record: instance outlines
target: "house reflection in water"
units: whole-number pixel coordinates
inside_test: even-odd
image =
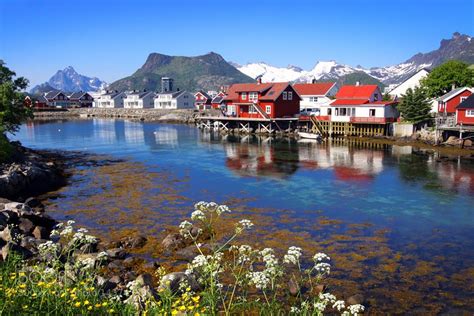
[[[335,179],[347,181],[371,181],[378,174],[383,171],[384,150],[367,148],[371,146],[362,146],[362,148],[351,144],[334,144],[330,143],[318,144],[314,142],[304,142],[299,141],[299,151],[300,167],[313,170],[322,169],[328,169],[333,170]]]
[[[227,141],[223,143],[224,150],[226,155],[225,163],[228,168],[240,176],[249,177],[259,177],[286,178],[295,173],[298,168],[298,156],[297,143],[283,140],[273,140],[271,144],[267,142],[269,139],[250,137],[237,138],[235,137],[227,137]]]

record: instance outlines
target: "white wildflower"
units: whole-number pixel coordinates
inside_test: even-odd
[[[101,252],[99,252],[97,256],[97,259],[101,261],[104,260],[105,260],[109,257],[108,256],[107,252],[103,251]]]
[[[293,306],[290,308],[290,313],[297,314],[298,314],[302,311],[297,307]]]
[[[231,211],[228,206],[224,205],[219,205],[216,209],[217,216],[218,214],[219,216],[224,213],[231,213]]]
[[[314,309],[320,312],[324,312],[327,306],[327,303],[325,302],[318,302],[313,304]]]
[[[69,225],[65,227],[64,228],[60,233],[61,236],[65,236],[69,235],[73,233],[73,227]]]
[[[203,221],[207,218],[206,217],[203,211],[199,210],[196,210],[192,212],[191,217],[192,220],[198,220]]]
[[[64,227],[64,223],[60,222],[62,223],[58,223],[56,226],[57,229],[60,229]]]
[[[321,262],[325,260],[330,260],[330,257],[327,255],[323,253],[316,253],[313,258],[314,261],[317,262]]]
[[[51,239],[52,238],[60,235],[59,231],[55,229],[53,229],[50,234]]]
[[[350,305],[348,308],[350,314],[356,316],[363,312],[365,309],[366,308],[362,305],[360,304],[356,304],[354,305]]]
[[[283,262],[286,263],[291,264],[295,264],[295,265],[299,263],[299,260],[302,255],[302,249],[298,247],[292,246],[290,247],[289,248],[287,253],[284,257],[284,258]]]
[[[316,271],[322,274],[329,274],[330,272],[330,264],[322,262],[315,264],[314,268],[315,268]]]
[[[267,288],[269,283],[270,283],[270,279],[268,277],[265,272],[257,271],[259,272],[249,272],[250,283],[254,284],[257,289],[265,289]]]
[[[319,299],[327,303],[335,303],[337,299],[336,296],[330,293],[320,293],[319,295]]]
[[[344,309],[345,309],[345,302],[342,300],[338,300],[335,302],[334,303],[332,307],[338,310],[339,311],[340,311]]]
[[[86,233],[89,231],[87,229],[83,228],[79,228],[77,231],[81,233]]]
[[[74,220],[69,220],[66,222],[68,226],[70,226],[76,223],[75,222]]]

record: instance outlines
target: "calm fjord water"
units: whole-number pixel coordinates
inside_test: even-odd
[[[366,296],[377,298],[371,302],[382,307],[380,311],[404,311],[419,307],[431,312],[469,310],[474,274],[474,165],[469,161],[440,159],[440,154],[423,152],[412,147],[351,143],[318,144],[285,139],[222,136],[201,131],[191,126],[96,119],[45,123],[35,122],[24,125],[14,138],[31,148],[81,151],[127,159],[130,170],[112,170],[105,176],[93,171],[94,167],[83,167],[81,173],[73,177],[73,183],[61,191],[58,197],[50,201],[55,216],[62,219],[72,215],[81,224],[92,227],[106,224],[109,230],[134,228],[135,222],[143,233],[159,232],[158,222],[177,225],[185,214],[190,213],[192,203],[201,200],[225,202],[245,209],[248,214],[266,215],[261,224],[274,225],[276,229],[303,236],[302,240],[288,238],[289,242],[309,244],[309,239],[331,238],[339,244],[316,245],[341,254],[341,277],[359,281]],[[100,217],[100,211],[88,212],[86,207],[106,208],[119,214],[113,222]],[[385,298],[396,291],[405,293],[408,297]],[[122,180],[129,185],[120,191],[115,189]],[[370,251],[372,241],[384,246]],[[107,203],[96,197],[111,194]],[[85,211],[72,214],[69,210],[81,208]],[[357,253],[349,253],[348,248],[359,247]],[[362,289],[352,284],[354,291]],[[283,248],[288,243],[280,240]],[[142,169],[129,166],[140,165]],[[142,222],[133,217],[134,213]]]

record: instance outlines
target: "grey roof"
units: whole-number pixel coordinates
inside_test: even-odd
[[[113,91],[108,91],[105,93],[101,95],[106,96],[111,96],[109,97],[114,98],[118,95],[122,93],[123,92]]]
[[[469,88],[465,87],[460,87],[462,88],[458,88],[454,89],[447,93],[437,99],[437,101],[443,101],[448,100],[460,93]]]
[[[212,103],[221,103],[223,101],[224,97],[225,96],[220,96],[218,95],[212,99]]]
[[[40,102],[46,103],[48,101],[45,96],[41,95],[42,96],[37,97],[37,101]]]
[[[69,98],[72,99],[79,99],[83,96],[89,93],[85,92],[82,92],[82,91],[80,92],[75,92],[69,95]]]
[[[154,93],[151,91],[134,91],[126,93],[127,97],[129,95],[138,95],[139,98],[142,98],[151,93]]]
[[[199,93],[203,94],[207,99],[212,99],[207,93],[201,90],[200,90],[195,94]]]
[[[457,106],[456,109],[474,109],[474,94],[471,94],[471,95]]]
[[[65,94],[62,91],[54,90],[52,91],[47,92],[44,96],[46,99],[52,99],[54,98],[61,93]]]

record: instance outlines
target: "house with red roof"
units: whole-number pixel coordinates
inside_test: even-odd
[[[225,106],[224,100],[226,95],[225,93],[221,91],[217,95],[212,98],[211,104],[211,108],[216,109],[223,109]]]
[[[320,82],[318,83],[314,81],[311,83],[300,83],[292,85],[300,96],[302,100],[300,102],[300,111],[307,114],[316,115],[320,115],[321,107],[324,106],[329,106],[332,100],[331,98],[337,93],[338,88],[336,82]]]
[[[212,97],[210,96],[205,92],[201,90],[194,94],[195,98],[195,105],[198,110],[211,109]]]
[[[300,104],[301,98],[295,89],[287,82],[280,82],[262,83],[260,78],[256,83],[251,83],[233,84],[229,89],[225,98],[226,110],[226,115],[243,118],[261,118],[265,119],[274,118],[284,118],[293,117],[300,113]]]
[[[444,115],[455,115],[457,106],[465,100],[471,95],[474,90],[471,88],[466,87],[458,88],[454,88],[454,89],[442,96],[437,99],[438,103],[438,113],[442,113]]]
[[[382,93],[377,85],[346,85],[341,87],[335,96],[335,100],[330,105],[327,109],[322,108],[321,117],[329,117],[330,121],[335,122],[344,122],[368,124],[382,124],[394,122],[398,119],[399,113],[396,107],[397,101],[382,101]]]

